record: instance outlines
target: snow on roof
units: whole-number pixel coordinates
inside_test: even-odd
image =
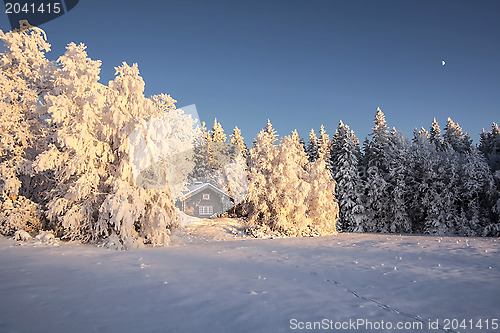
[[[225,192],[210,183],[203,183],[197,182],[193,184],[191,184],[186,186],[188,190],[181,192],[184,194],[178,199],[183,200],[184,200],[198,193],[207,188],[210,188],[221,195],[228,196],[226,197],[233,198],[230,196]]]

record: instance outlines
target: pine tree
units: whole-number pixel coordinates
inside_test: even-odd
[[[479,150],[483,153],[487,160],[491,170],[493,174],[498,170],[500,170],[500,130],[499,126],[493,122],[491,130],[486,133],[484,129],[480,135],[480,141]]]
[[[419,131],[415,130],[408,166],[407,187],[407,198],[409,214],[412,218],[412,228],[415,233],[425,233],[445,235],[453,232],[456,222],[453,217],[456,216],[456,192],[457,184],[455,151],[445,147],[445,151],[437,150],[435,145],[430,142],[429,135],[425,128]]]
[[[430,144],[428,132],[422,128],[418,131],[415,127],[411,150],[411,154],[409,162],[408,185],[408,207],[410,216],[413,218],[412,225],[413,232],[420,233],[425,232],[428,209],[428,204],[433,201],[427,197],[434,197],[434,193],[430,194],[428,190],[429,184],[434,177],[433,165],[431,162],[433,145]]]
[[[265,130],[264,128],[265,133],[269,136],[272,141],[273,145],[277,140],[277,138],[278,136],[271,123],[269,119],[268,118],[266,125]]]
[[[258,225],[261,220],[271,220],[272,213],[267,203],[270,180],[270,176],[273,171],[273,163],[276,153],[276,147],[274,144],[276,140],[275,133],[271,126],[266,127],[270,129],[269,131],[263,130],[258,134],[254,141],[253,145],[249,151],[248,166],[248,194],[243,205],[244,213],[248,214],[249,225],[252,226]],[[268,120],[268,125],[271,123]]]
[[[215,117],[214,122],[211,132],[211,138],[212,138],[211,142],[226,142],[227,137],[226,136],[224,133],[224,131],[221,124],[218,122],[216,118]]]
[[[211,137],[206,128],[205,122],[202,122],[201,127],[196,132],[194,146],[194,156],[193,160],[195,165],[190,175],[189,174],[189,179],[193,182],[199,181],[206,182],[209,180],[212,172],[212,166],[210,145]]]
[[[312,222],[309,221],[306,215],[308,208],[307,203],[307,199],[310,192],[310,186],[306,179],[306,175],[305,166],[307,162],[307,156],[299,140],[298,132],[294,131],[291,136],[285,136],[280,140],[272,166],[272,170],[270,174],[268,205],[272,212],[269,224],[272,230],[290,236],[302,236],[310,233],[308,227]]]
[[[339,204],[337,203],[335,195],[336,187],[335,181],[333,180],[330,172],[327,168],[327,164],[325,159],[319,159],[307,165],[308,174],[307,181],[310,187],[310,191],[307,202],[307,216],[310,221],[310,233],[315,235],[337,234],[337,224],[339,216]]]
[[[436,184],[438,185],[438,189],[441,189],[440,199],[440,206],[436,207],[441,224],[437,227],[432,228],[429,232],[431,233],[444,234],[457,234],[457,226],[464,222],[460,220],[462,216],[459,203],[461,198],[462,179],[460,173],[460,163],[461,155],[448,146],[442,151],[437,171],[440,182]]]
[[[211,179],[214,184],[221,188],[227,187],[227,180],[224,174],[224,167],[230,163],[230,149],[229,145],[226,141],[227,138],[222,127],[220,123],[215,119],[210,135],[209,145],[211,161],[212,173]]]
[[[386,158],[385,153],[387,152],[387,148],[389,144],[389,131],[386,122],[384,113],[378,107],[375,117],[374,121],[373,121],[375,125],[372,129],[373,132],[369,135],[373,137],[369,143],[365,152],[367,161],[367,167],[375,167],[383,173],[387,171]]]
[[[245,159],[248,155],[248,150],[243,138],[241,134],[241,131],[236,125],[233,131],[233,132],[230,136],[231,151],[231,155],[234,159],[237,155],[242,155]]]
[[[358,173],[358,168],[360,153],[359,141],[349,127],[340,121],[338,126],[332,139],[331,148],[329,159],[329,168],[332,176],[336,183],[335,190],[336,188],[335,196],[339,204],[339,220],[337,226],[338,231],[353,231],[361,229],[359,225],[361,221],[359,213],[365,211],[359,207],[361,204],[360,192],[358,188],[361,184],[361,180]]]
[[[309,165],[307,155],[296,131],[281,139],[278,146],[274,146],[276,135],[271,126],[267,126],[267,130],[262,130],[256,138],[253,146],[250,150],[249,167],[249,189],[247,198],[244,206],[248,213],[250,229],[257,233],[261,230],[289,236],[299,236],[335,233],[335,227],[338,211],[338,206],[334,200],[334,185],[324,160],[319,160]]]
[[[489,233],[489,226],[494,218],[492,209],[496,195],[496,191],[493,178],[483,155],[476,148],[472,148],[471,151],[465,154],[465,159],[461,169],[462,186],[461,193],[461,200],[462,206],[466,219],[462,225],[460,225],[459,233],[466,236],[481,236]]]
[[[309,161],[313,162],[314,161],[318,158],[318,140],[314,131],[312,128],[309,134],[309,140],[308,142],[306,151],[308,155]]]
[[[439,126],[435,118],[434,118],[431,124],[430,135],[429,139],[432,144],[434,144],[437,150],[441,150],[443,145],[443,140],[441,137],[441,131]]]
[[[444,142],[448,144],[456,151],[460,153],[470,152],[471,148],[471,140],[468,134],[463,132],[461,128],[458,123],[453,122],[451,118],[448,118],[446,128],[445,126]]]
[[[365,227],[365,231],[374,232],[388,232],[387,217],[387,194],[386,196],[387,186],[386,180],[388,173],[388,164],[389,138],[389,133],[384,115],[380,108],[378,108],[375,116],[374,123],[373,132],[371,133],[372,139],[367,145],[365,151],[366,182],[366,204],[365,204],[367,219]]]
[[[390,135],[389,142],[388,161],[387,196],[388,204],[385,224],[388,225],[388,231],[392,233],[396,232],[403,233],[411,232],[411,221],[407,211],[406,193],[406,189],[407,166],[409,158],[409,146],[407,141],[404,137],[402,133],[393,128]]]
[[[321,125],[319,136],[317,141],[318,149],[318,158],[324,158],[329,155],[330,147],[330,141],[329,136],[326,132],[323,125]]]

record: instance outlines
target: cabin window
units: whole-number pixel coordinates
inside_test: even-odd
[[[203,194],[203,200],[210,200],[210,194]]]
[[[213,206],[199,206],[199,215],[212,215],[213,213]]]

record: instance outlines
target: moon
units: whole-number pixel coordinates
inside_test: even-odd
[[[443,59],[442,61],[442,65],[443,67],[446,63]]]

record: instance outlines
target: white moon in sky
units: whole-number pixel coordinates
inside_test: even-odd
[[[442,66],[444,66],[446,64],[444,60],[442,60]]]

